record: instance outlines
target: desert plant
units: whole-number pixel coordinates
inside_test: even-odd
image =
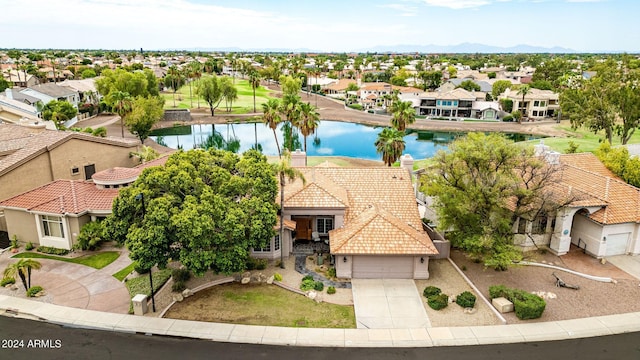
[[[186,289],[186,286],[184,282],[182,281],[175,281],[175,279],[174,278],[174,282],[172,285],[172,291],[175,292],[180,292]]]
[[[174,282],[181,282],[183,283],[187,281],[191,278],[191,274],[189,270],[185,268],[181,269],[176,269],[172,270],[172,275]]]
[[[423,291],[423,295],[427,298],[434,295],[438,295],[441,293],[441,289],[437,287],[433,286],[427,286]]]
[[[4,277],[0,282],[0,287],[3,287],[10,284],[15,284],[15,278],[9,277]]]
[[[11,246],[11,249],[15,249],[19,248],[19,243],[17,235],[13,235],[13,236],[10,242]]]
[[[312,279],[303,279],[301,284],[300,287],[301,290],[306,291],[313,289],[314,289],[315,285],[315,281]]]
[[[324,287],[324,286],[323,282],[319,281],[315,281],[313,286],[314,290],[319,291],[323,291]]]
[[[448,296],[445,294],[440,293],[436,295],[432,295],[427,298],[427,302],[430,307],[435,310],[439,310],[444,308],[448,306]]]
[[[336,292],[336,290],[334,286],[329,286],[327,289],[327,294],[335,294]]]
[[[456,297],[456,303],[460,306],[464,308],[473,308],[475,304],[476,300],[476,296],[472,294],[472,293],[468,291],[464,291]]]
[[[34,246],[32,242],[28,242],[25,246],[25,250],[29,251],[34,249]]]
[[[78,240],[76,246],[83,250],[95,250],[100,248],[101,244],[105,239],[105,232],[104,223],[96,221],[92,221],[83,225],[77,240]]]
[[[335,278],[336,276],[336,269],[333,267],[332,267],[327,270],[327,276],[331,278]]]
[[[277,281],[282,281],[283,279],[282,275],[278,273],[275,273],[274,276],[274,280]]]
[[[33,297],[40,292],[44,290],[43,289],[41,286],[31,286],[27,291],[27,296],[29,297]]]

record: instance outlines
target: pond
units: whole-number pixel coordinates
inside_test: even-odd
[[[262,123],[248,124],[200,124],[174,127],[154,130],[150,137],[161,144],[173,148],[191,149],[205,142],[215,129],[221,139],[227,140],[238,139],[240,153],[253,147],[256,142],[261,146],[265,155],[277,155],[277,148],[275,143],[273,131]],[[382,157],[376,153],[375,142],[382,128],[359,124],[331,121],[321,121],[315,135],[310,136],[307,140],[307,151],[309,156],[342,156],[374,160],[378,160]],[[440,149],[446,149],[448,143],[465,133],[422,131],[409,130],[404,138],[405,142],[405,154],[411,154],[413,158],[418,159],[430,158]],[[513,134],[505,135],[516,141],[530,140],[539,138],[533,135]],[[282,126],[275,130],[281,147],[283,142]],[[299,141],[303,150],[304,140],[300,134]]]

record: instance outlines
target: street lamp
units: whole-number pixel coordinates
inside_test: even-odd
[[[152,267],[150,267],[149,270],[149,278],[151,293],[152,304],[152,308],[153,312],[156,312],[154,293],[154,290],[152,278]],[[142,209],[142,213],[143,221],[146,211],[144,197],[143,193],[138,193],[135,197],[136,201],[141,201]]]

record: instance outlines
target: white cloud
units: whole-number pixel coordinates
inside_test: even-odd
[[[416,9],[416,7],[404,4],[393,3],[391,4],[378,5],[378,7],[383,8],[387,8],[399,11],[401,16],[416,16],[417,7]]]
[[[486,5],[491,4],[491,1],[487,0],[421,0],[426,4],[430,6],[444,7],[453,9],[457,9],[474,8]]]
[[[605,0],[566,0],[566,2],[573,3],[590,3],[603,2],[607,0]]]

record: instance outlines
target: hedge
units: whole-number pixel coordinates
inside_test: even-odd
[[[491,299],[502,297],[506,298],[513,303],[516,316],[521,320],[541,318],[546,306],[546,302],[538,296],[519,289],[506,288],[503,284],[489,287],[489,292]]]
[[[448,306],[448,295],[444,294],[439,294],[437,295],[432,295],[428,297],[427,302],[430,307],[435,310],[439,310],[444,308]]]

